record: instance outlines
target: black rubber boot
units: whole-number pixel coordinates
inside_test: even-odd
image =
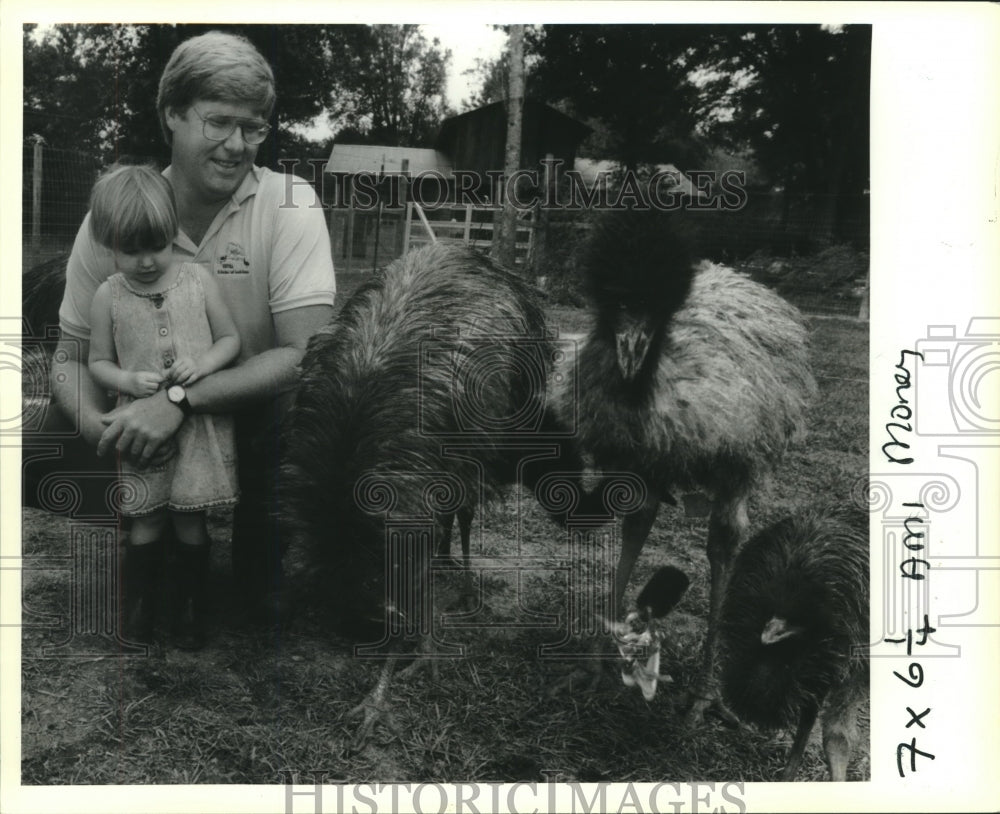
[[[162,541],[158,540],[147,544],[137,545],[126,543],[122,569],[124,584],[123,588],[124,600],[122,616],[122,635],[125,640],[149,645],[153,640],[156,602],[158,587],[158,577],[162,560]]]
[[[207,581],[210,558],[210,544],[189,545],[178,542],[175,547],[175,566],[176,606],[174,622],[175,645],[182,650],[200,650],[206,642],[206,619]]]

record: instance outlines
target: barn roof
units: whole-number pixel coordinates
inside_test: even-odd
[[[549,130],[557,130],[567,133],[577,143],[590,134],[592,128],[548,105],[530,98],[525,98],[522,103],[525,111],[531,110],[533,114],[539,116]],[[442,123],[437,143],[447,143],[451,137],[454,130],[459,129],[471,121],[484,118],[492,120],[506,120],[506,106],[504,101],[497,101],[445,119]]]
[[[436,149],[374,145],[334,144],[325,169],[326,173],[344,173],[351,174],[365,172],[377,173],[381,171],[389,173],[401,172],[403,159],[409,160],[408,170],[413,175],[435,171],[447,177],[452,175],[452,163],[448,156]]]

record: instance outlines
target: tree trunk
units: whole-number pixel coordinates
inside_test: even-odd
[[[520,167],[523,98],[524,90],[523,25],[511,25],[509,36],[509,80],[507,98],[507,127],[504,174],[506,194],[506,180],[512,177]],[[492,256],[502,264],[513,269],[515,260],[517,228],[517,212],[510,195],[504,194],[502,201],[502,209],[499,220],[496,224],[492,249]]]

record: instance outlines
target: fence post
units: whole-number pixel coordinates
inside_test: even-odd
[[[410,207],[408,201],[408,188],[409,184],[408,180],[409,162],[409,158],[402,158],[401,163],[400,192],[400,201],[403,207],[403,228],[397,231],[397,239],[399,242],[397,248],[397,256],[402,256],[407,252],[408,248],[410,228]]]
[[[414,205],[412,201],[408,201],[406,204],[403,235],[403,253],[408,252],[411,230],[411,222]]]
[[[865,286],[862,295],[859,308],[858,319],[867,322],[870,318],[870,261],[866,275]]]
[[[544,196],[541,202],[536,202],[534,228],[529,234],[529,251],[528,264],[535,277],[535,281],[539,288],[545,288],[547,281],[546,266],[547,258],[549,223],[550,214],[546,203],[555,199],[555,176],[553,170],[554,156],[551,152],[546,154],[543,164],[544,182]]]
[[[347,267],[345,271],[349,273],[351,270],[354,247],[354,224],[355,214],[353,196],[349,200],[346,214],[345,235],[345,243],[346,263]]]
[[[33,137],[34,142],[33,151],[32,186],[32,221],[31,250],[35,261],[40,251],[40,243],[42,200],[43,147],[44,138],[36,133]]]

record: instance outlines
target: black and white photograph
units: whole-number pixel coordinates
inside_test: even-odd
[[[292,7],[284,20],[264,8],[45,10],[4,3],[2,477],[2,780],[5,811],[560,811],[988,810],[995,723],[1000,395],[996,77],[1000,13],[974,4],[700,4],[450,4]]]

